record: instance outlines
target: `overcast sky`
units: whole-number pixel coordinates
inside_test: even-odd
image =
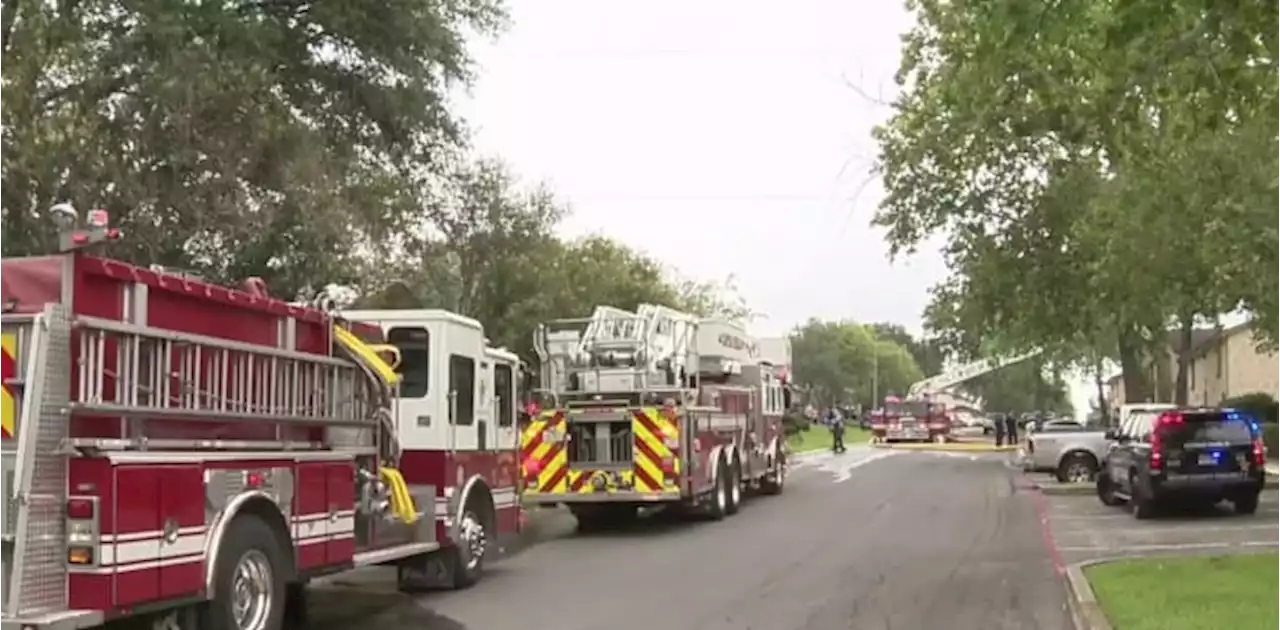
[[[938,254],[931,252],[890,264],[881,233],[868,225],[882,191],[869,173],[876,150],[869,132],[888,112],[845,84],[849,81],[879,100],[892,98],[900,35],[912,21],[899,0],[792,0],[786,3],[713,0],[593,0],[511,0],[512,27],[495,42],[477,45],[479,79],[463,111],[476,129],[480,152],[503,157],[526,179],[548,181],[574,211],[564,230],[570,235],[600,233],[634,246],[700,280],[722,280],[732,274],[749,304],[768,317],[752,326],[758,334],[777,334],[810,317],[897,322],[917,331],[927,289],[946,272]]]

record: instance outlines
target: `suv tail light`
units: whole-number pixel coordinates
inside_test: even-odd
[[[1254,462],[1257,466],[1262,467],[1266,466],[1266,450],[1263,442],[1261,438],[1255,437],[1253,441],[1252,449]]]
[[[1175,427],[1181,426],[1184,422],[1184,418],[1180,412],[1163,412],[1157,419],[1151,435],[1151,449],[1149,457],[1149,467],[1156,470],[1163,466],[1162,439],[1165,433]]]

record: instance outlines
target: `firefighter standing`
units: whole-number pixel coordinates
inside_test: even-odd
[[[833,439],[833,451],[837,453],[842,453],[846,451],[843,441],[845,427],[845,423],[844,419],[838,410],[833,407],[828,411],[827,420]]]
[[[993,414],[993,422],[992,422],[995,441],[995,445],[998,447],[1004,444],[1005,431],[1006,427],[1005,415],[1001,413]]]
[[[1017,444],[1018,426],[1017,417],[1011,413],[1006,415],[1004,421],[1005,425],[1006,443],[1011,446]]]

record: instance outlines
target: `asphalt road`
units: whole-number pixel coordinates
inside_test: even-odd
[[[951,456],[856,449],[838,458],[815,460],[796,466],[784,495],[750,500],[739,514],[719,523],[644,523],[629,530],[588,536],[574,534],[568,517],[549,517],[541,525],[547,540],[494,566],[482,583],[467,591],[434,593],[410,599],[393,594],[375,574],[312,591],[310,630],[413,628],[417,630],[680,630],[929,630],[945,628],[981,628],[985,630],[1068,630],[1071,626],[1055,559],[1040,521],[1043,506],[999,456]]]

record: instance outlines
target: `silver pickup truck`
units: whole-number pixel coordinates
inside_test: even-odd
[[[1103,428],[1091,429],[1074,422],[1074,427],[1060,424],[1027,434],[1022,448],[1024,470],[1053,473],[1060,482],[1068,483],[1087,482],[1093,480],[1107,451],[1108,443]]]

